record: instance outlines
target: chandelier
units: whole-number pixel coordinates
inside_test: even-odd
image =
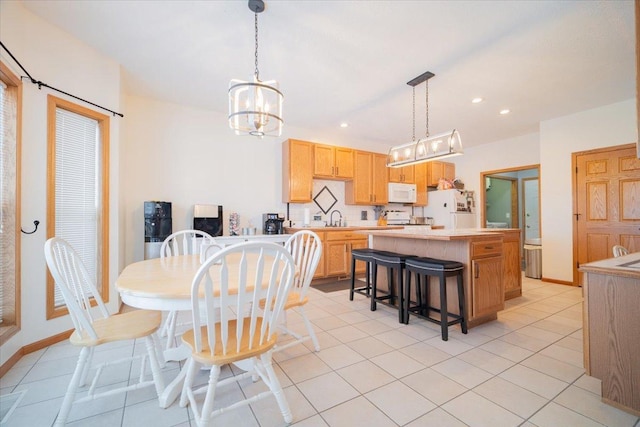
[[[248,81],[234,79],[230,82],[228,91],[229,101],[229,125],[237,135],[251,135],[260,137],[267,136],[281,136],[283,122],[282,113],[283,95],[276,80],[266,81],[261,81],[259,77],[258,60],[258,13],[264,12],[265,6],[263,0],[249,0],[248,5],[250,10],[254,12],[255,30],[255,69],[253,79]]]
[[[413,137],[411,142],[391,147],[388,154],[387,161],[387,167],[400,167],[463,154],[462,142],[459,134],[456,129],[435,135],[429,135],[428,80],[435,75],[428,71],[406,83],[413,87]],[[415,87],[426,81],[426,128],[425,137],[417,141],[415,138]]]

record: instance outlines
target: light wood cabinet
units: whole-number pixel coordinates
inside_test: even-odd
[[[426,162],[427,168],[427,187],[437,187],[439,182],[440,178],[445,178],[452,181],[455,179],[455,164],[453,163],[436,161]]]
[[[282,175],[283,186],[282,193],[283,202],[286,203],[292,202],[297,203],[307,203],[312,201],[313,181],[313,143],[290,139],[283,142],[282,157],[283,170]]]
[[[503,278],[504,284],[505,300],[521,296],[522,294],[521,256],[520,229],[503,231]]]
[[[325,261],[326,256],[325,255],[324,247],[325,233],[321,232],[315,231],[319,238],[322,243],[321,244],[323,248],[319,262],[313,277],[313,279],[321,278],[326,276]]]
[[[361,151],[355,151],[354,156],[354,180],[345,182],[345,203],[353,205],[365,205],[386,204],[388,199],[386,155]]]
[[[313,175],[315,178],[334,179],[350,179],[354,177],[354,150],[349,148],[326,145],[318,144],[314,144],[314,152]]]
[[[425,206],[428,204],[427,185],[427,163],[422,163],[414,166],[414,176],[416,187],[416,201],[412,206]]]
[[[350,276],[351,266],[351,251],[355,248],[363,248],[367,247],[367,237],[361,234],[357,234],[353,232],[339,231],[329,232],[325,233],[325,237],[324,249],[326,254],[325,271],[327,277],[336,276]],[[357,263],[356,273],[364,272],[364,263]]]
[[[414,183],[414,166],[410,165],[396,168],[388,168],[388,182],[403,183]]]
[[[503,254],[504,246],[502,240],[490,240],[488,241],[476,241],[471,243],[471,282],[472,298],[471,313],[470,317],[475,318],[493,314],[504,308]]]

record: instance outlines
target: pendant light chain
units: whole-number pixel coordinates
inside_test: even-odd
[[[426,82],[426,136],[427,139],[429,136],[429,98],[428,79]]]
[[[255,13],[255,63],[255,74],[256,80],[259,80],[258,59],[258,15],[259,14]]]
[[[412,129],[413,129],[412,136],[412,141],[415,141],[415,114],[416,116],[415,109],[415,86],[413,86],[413,120]]]

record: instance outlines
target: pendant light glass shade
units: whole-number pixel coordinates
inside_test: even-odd
[[[254,77],[253,82],[232,79],[229,86],[229,125],[237,135],[249,134],[255,136],[280,136],[282,131],[282,111],[283,95],[279,90],[278,82],[274,80],[263,82]]]
[[[459,134],[457,130],[453,130],[416,141],[401,145],[392,147],[388,153],[387,164],[388,167],[399,167],[431,161],[463,154],[462,142]]]

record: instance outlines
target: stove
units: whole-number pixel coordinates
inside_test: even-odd
[[[394,210],[386,211],[387,221],[387,225],[408,225],[410,222],[410,213],[405,211]]]

